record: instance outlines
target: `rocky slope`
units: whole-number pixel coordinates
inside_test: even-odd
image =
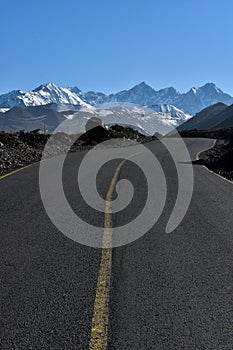
[[[209,168],[209,169],[226,178],[231,181],[233,181],[233,133],[230,140],[230,142],[226,143],[221,143],[217,142],[215,146],[211,149],[202,153],[200,157],[199,161],[195,162],[206,166]]]
[[[52,157],[62,153],[66,152],[68,145],[72,144],[70,151],[74,152],[89,149],[101,142],[111,139],[121,139],[114,143],[114,147],[122,146],[126,146],[129,144],[126,140],[133,140],[141,143],[151,141],[154,137],[148,137],[131,128],[127,127],[113,125],[112,127],[108,128],[103,124],[99,122],[101,119],[96,118],[98,125],[96,125],[94,129],[85,131],[87,133],[69,135],[64,133],[60,133],[53,135],[53,141],[50,145],[49,151],[46,153],[46,157]],[[35,132],[14,134],[2,132],[0,132],[0,176],[8,172],[35,162],[40,161],[44,147],[50,135],[45,135]],[[89,121],[90,124],[91,119]]]
[[[225,128],[233,126],[233,105],[228,106],[227,104],[219,103],[212,106],[206,108],[187,121],[181,125],[177,127],[178,131],[195,129],[199,130],[203,130],[216,128]]]
[[[224,177],[232,181],[233,181],[233,127],[228,128],[208,130],[193,130],[181,131],[180,134],[182,137],[186,137],[211,138],[216,140],[214,147],[204,152],[199,155],[199,160],[192,162],[195,164],[199,164],[204,165],[211,170]]]

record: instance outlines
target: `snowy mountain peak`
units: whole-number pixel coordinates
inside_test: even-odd
[[[223,91],[219,88],[218,88],[216,84],[212,83],[207,83],[198,89],[208,91],[214,91],[218,93],[223,93]]]
[[[50,82],[45,85],[47,87],[45,88],[52,89],[57,89],[58,88],[54,83]]]
[[[99,104],[116,102],[125,103],[130,103],[151,108],[156,105],[170,105],[177,108],[186,114],[193,115],[205,108],[211,105],[221,102],[229,105],[233,103],[233,99],[230,95],[225,93],[220,89],[215,84],[211,82],[197,88],[193,86],[187,93],[181,93],[173,87],[169,87],[158,90],[156,90],[143,81],[127,90],[123,90],[117,93],[108,95],[108,96],[101,92],[90,91],[85,93],[77,87],[62,88],[50,82],[39,86],[34,90],[27,92],[20,90],[16,90],[0,96],[0,108],[6,109],[16,106],[20,106],[24,107],[31,106],[43,105],[52,103],[59,104],[75,105],[85,109],[93,110],[93,107],[98,106]]]
[[[158,91],[164,91],[162,92],[169,94],[167,93],[171,94],[178,95],[181,93],[173,87],[168,87],[160,90]]]
[[[142,82],[136,85],[136,87],[147,88],[152,88],[144,81],[142,81]]]
[[[42,90],[56,90],[59,88],[53,83],[50,82],[39,86],[36,88],[32,90],[32,92],[36,92]]]
[[[136,85],[132,88],[126,91],[142,90],[151,91],[156,91],[144,81]]]
[[[92,107],[81,99],[77,94],[71,91],[67,88],[63,88],[59,87],[52,83],[47,83],[39,86],[35,89],[31,91],[27,92],[19,91],[13,91],[7,94],[0,96],[0,108],[11,108],[15,106],[20,106],[24,107],[33,106],[43,105],[52,103],[61,104],[66,104],[77,105],[81,108],[86,108],[92,110]]]
[[[196,94],[198,90],[196,87],[192,87],[189,92],[193,94]]]
[[[142,82],[128,90],[124,90],[119,92],[118,93],[109,95],[106,99],[106,102],[122,102],[133,103],[141,105],[147,105],[149,100],[150,100],[154,97],[155,91],[155,90],[144,82]]]

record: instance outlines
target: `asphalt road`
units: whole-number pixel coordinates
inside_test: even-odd
[[[148,349],[179,350],[233,349],[233,186],[200,166],[194,164],[194,191],[190,207],[180,226],[170,234],[165,234],[165,227],[177,194],[177,180],[175,167],[167,151],[156,141],[147,145],[161,162],[167,177],[169,194],[164,211],[156,225],[145,235],[131,244],[113,249],[112,255],[111,278],[108,312],[109,324],[107,349],[126,350]],[[46,214],[40,197],[38,174],[39,164],[0,180],[1,204],[0,208],[1,220],[0,272],[1,280],[1,313],[0,317],[1,335],[0,349],[5,350],[58,350],[88,349],[91,335],[93,311],[101,257],[101,250],[81,245],[67,238],[55,228]],[[68,156],[65,166],[63,179],[65,193],[74,211],[85,220],[94,225],[104,226],[104,213],[100,213],[87,206],[81,197],[76,185],[78,166],[85,153],[76,153]],[[113,215],[112,224],[118,226],[131,221],[142,209],[146,199],[144,188],[146,183],[142,173],[130,162],[125,162],[120,172],[120,178],[129,178],[136,189],[133,203],[124,211]],[[99,174],[97,181],[99,193],[105,198],[112,178],[119,161],[117,160],[108,163]],[[186,142],[193,160],[200,150],[208,148],[214,141],[188,138]]]

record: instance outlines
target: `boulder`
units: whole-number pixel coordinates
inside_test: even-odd
[[[102,127],[106,129],[106,127],[102,119],[101,119],[97,117],[93,117],[91,118],[87,121],[87,122],[85,126],[86,132],[87,132],[97,127]]]
[[[107,128],[101,119],[96,117],[91,117],[87,122],[85,127],[86,131],[86,133],[81,136],[80,139],[80,140],[84,141],[88,144],[90,144],[92,145],[100,142],[105,140],[109,138],[109,132]]]

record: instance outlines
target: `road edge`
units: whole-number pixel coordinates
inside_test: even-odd
[[[233,185],[233,181],[230,180],[215,172],[211,170],[206,166],[205,165],[201,165],[201,167],[202,167],[208,171],[209,172],[220,178],[225,181],[231,184],[232,185]],[[214,147],[217,142],[217,140],[216,138],[213,142],[212,146],[209,148],[207,148],[198,152],[196,156],[196,160],[200,160],[200,154]]]

